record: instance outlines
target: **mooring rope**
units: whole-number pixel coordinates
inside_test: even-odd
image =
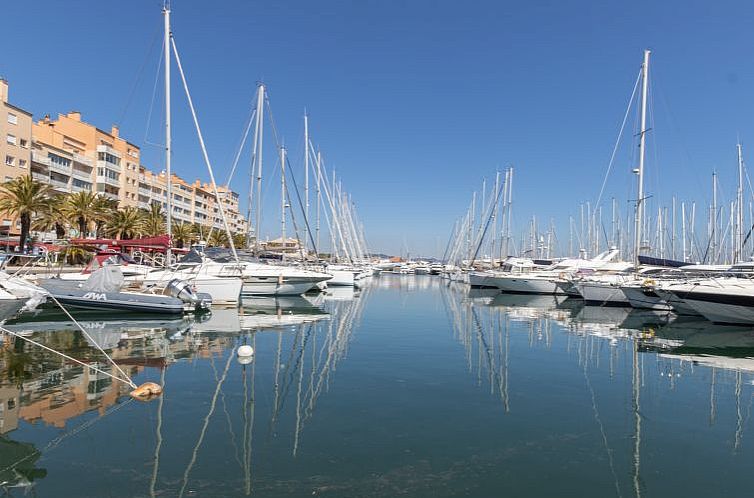
[[[68,311],[51,293],[49,296],[63,311],[66,315],[77,327],[96,347],[127,380],[127,381],[132,388],[136,389],[137,385],[133,381],[130,376],[123,371],[120,367],[91,336]]]
[[[131,380],[127,380],[105,371],[79,360],[56,350],[45,345],[0,326],[0,331],[6,333],[24,340],[43,349],[59,355],[67,359],[90,369],[114,379],[125,383],[129,385],[133,388],[138,388]]]

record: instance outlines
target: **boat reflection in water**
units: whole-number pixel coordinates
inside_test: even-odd
[[[217,308],[205,316],[200,316],[192,328],[196,332],[214,332],[235,333],[252,330],[273,329],[318,321],[328,318],[329,314],[323,307],[312,302],[309,298],[301,296],[260,296],[258,297],[244,297],[242,307]]]

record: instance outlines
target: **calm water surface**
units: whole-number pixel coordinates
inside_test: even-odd
[[[433,276],[385,276],[373,278],[361,291],[337,289],[329,296],[249,300],[241,310],[218,310],[202,321],[83,317],[83,323],[137,383],[149,380],[165,384],[165,396],[146,403],[128,400],[128,387],[18,339],[5,339],[0,358],[0,480],[9,496],[325,496],[330,497],[391,496],[751,496],[754,483],[754,437],[751,417],[754,388],[754,331],[619,309],[585,308],[577,302],[546,297],[507,296],[466,290]],[[108,371],[114,371],[95,348],[60,315],[45,313],[10,320],[6,327]],[[251,344],[257,352],[252,363],[241,365],[233,352],[239,344]]]

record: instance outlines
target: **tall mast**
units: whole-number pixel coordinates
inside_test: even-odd
[[[304,214],[307,225],[309,222],[309,209],[310,205],[309,194],[309,140],[308,119],[308,115],[305,109],[304,120],[304,150],[305,190],[305,210]]]
[[[742,146],[739,142],[737,145],[738,163],[738,180],[736,222],[736,246],[734,252],[736,256],[735,260],[740,260],[743,252],[743,172],[743,165]]]
[[[286,150],[285,146],[281,146],[280,149],[281,173],[281,235],[283,246],[283,259],[285,255],[286,239],[286,178],[285,174],[286,158]]]
[[[163,10],[164,22],[164,53],[165,83],[165,130],[166,134],[165,141],[166,184],[167,196],[167,202],[166,225],[168,240],[168,244],[165,261],[166,265],[170,265],[171,259],[172,233],[172,183],[171,160],[171,118],[170,69],[171,65],[170,50],[171,46],[170,41],[172,34],[170,28],[170,13],[169,4],[165,3]]]
[[[712,250],[712,258],[711,263],[716,265],[717,261],[717,242],[718,238],[717,225],[717,212],[718,208],[717,203],[717,176],[715,171],[713,171],[712,178],[712,185],[713,189],[712,196],[713,200],[712,209],[712,219],[711,223],[712,229],[712,238],[711,242]]]
[[[319,251],[320,245],[320,214],[322,200],[321,195],[321,152],[317,151],[316,163],[317,173],[316,194],[317,198],[316,213],[316,240],[317,248]]]
[[[641,120],[641,127],[639,148],[640,154],[638,171],[636,171],[638,184],[635,220],[634,263],[639,265],[639,256],[642,240],[642,233],[644,193],[643,177],[644,173],[646,134],[648,80],[650,51],[645,49],[644,56],[644,61],[642,67],[642,87]]]
[[[256,171],[257,189],[256,229],[255,248],[258,251],[261,234],[261,215],[262,199],[261,195],[262,181],[262,168],[263,164],[262,160],[263,138],[263,131],[264,121],[263,117],[264,111],[265,88],[264,84],[260,84],[258,91],[256,122],[257,138],[258,142],[257,159],[257,173]]]

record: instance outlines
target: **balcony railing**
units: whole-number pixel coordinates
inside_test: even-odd
[[[147,188],[139,187],[138,191],[139,193],[140,194],[151,197],[153,193],[152,192],[151,188]]]
[[[98,175],[96,178],[97,183],[111,185],[111,186],[120,187],[120,182],[107,176],[102,176]]]
[[[74,192],[91,192],[92,190],[91,185],[87,186],[83,186],[74,184],[71,187],[71,191]]]
[[[71,172],[71,175],[76,178],[84,180],[91,181],[91,172],[82,171],[75,168],[73,168]]]
[[[73,160],[78,163],[91,167],[93,167],[94,163],[93,159],[84,155],[76,153],[73,153]]]
[[[49,167],[50,170],[61,173],[66,175],[70,175],[71,173],[72,168],[69,164],[69,166],[64,166],[60,164],[54,162],[50,162]]]
[[[44,155],[41,153],[34,151],[32,151],[32,161],[41,164],[48,166],[52,165],[51,164],[51,161],[48,156]]]
[[[31,175],[34,180],[46,183],[50,180],[49,175],[44,174],[35,172],[32,172]]]
[[[102,167],[103,168],[107,168],[113,171],[120,173],[122,169],[120,165],[116,165],[112,163],[104,161],[98,160],[97,160],[96,164],[98,168]]]
[[[106,145],[98,145],[96,149],[98,153],[99,152],[105,152],[115,156],[119,158],[122,158],[122,154],[111,147],[110,147]]]

